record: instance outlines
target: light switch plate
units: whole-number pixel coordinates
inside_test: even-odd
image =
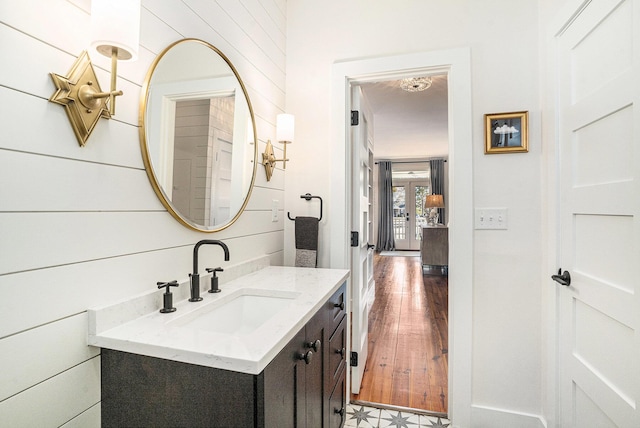
[[[271,219],[272,217],[272,222],[277,222],[278,220],[278,200],[272,200],[272,214]]]
[[[507,208],[475,208],[475,229],[505,230],[508,229],[508,212]]]

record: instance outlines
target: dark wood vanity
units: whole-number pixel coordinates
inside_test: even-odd
[[[342,284],[336,291],[266,367],[260,374],[256,375],[163,359],[103,348],[101,360],[102,376],[102,427],[223,427],[227,428],[268,427],[278,428],[293,427],[342,427],[344,419],[346,400],[346,339],[345,335],[346,317],[346,285]]]

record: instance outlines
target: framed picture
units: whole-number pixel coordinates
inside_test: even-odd
[[[528,111],[519,112],[492,114],[485,114],[485,154],[506,153],[528,152]]]

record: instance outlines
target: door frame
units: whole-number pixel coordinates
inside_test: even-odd
[[[350,177],[350,151],[347,145],[350,122],[350,84],[354,82],[370,81],[422,73],[447,73],[449,81],[448,115],[449,119],[449,211],[450,215],[449,328],[449,418],[455,418],[456,426],[470,426],[471,407],[472,359],[473,207],[472,167],[473,163],[473,126],[471,92],[471,61],[469,48],[454,49],[341,62],[335,63],[332,68],[331,85],[331,136],[330,141],[332,157],[331,169],[330,244],[330,268],[350,268],[349,231],[351,214]]]

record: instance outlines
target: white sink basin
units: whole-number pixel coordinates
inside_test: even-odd
[[[273,317],[290,306],[301,293],[280,291],[275,293],[256,289],[242,289],[203,306],[192,312],[170,322],[174,326],[217,333],[241,335],[249,334]]]

